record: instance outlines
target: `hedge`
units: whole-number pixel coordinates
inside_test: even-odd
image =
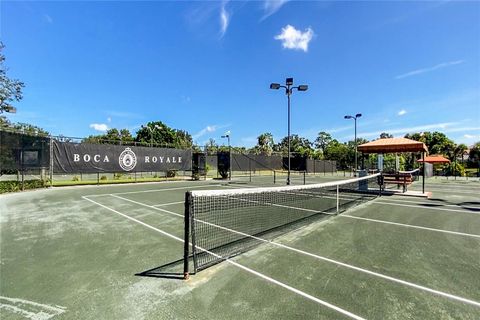
[[[20,181],[0,181],[0,194],[2,193],[13,192],[17,192],[22,190],[22,182]],[[38,180],[26,180],[23,182],[24,190],[40,188],[45,188],[49,186],[49,185],[48,181]]]

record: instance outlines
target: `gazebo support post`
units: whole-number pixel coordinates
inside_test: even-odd
[[[422,172],[422,193],[425,193],[425,167],[426,169],[425,162],[425,152],[422,152],[423,169]]]

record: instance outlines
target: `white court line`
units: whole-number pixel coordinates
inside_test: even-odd
[[[222,186],[218,184],[207,184],[209,185],[193,186],[178,187],[172,188],[167,188],[161,189],[149,190],[133,191],[129,192],[113,193],[116,194],[129,194],[158,192],[186,189],[203,188],[209,187]],[[110,193],[106,193],[102,194],[98,194],[86,195],[83,197],[89,197],[104,196],[112,194]]]
[[[476,209],[480,210],[480,206],[477,207],[473,206],[463,206],[456,204],[444,204],[440,202],[434,201],[436,200],[419,201],[415,201],[397,198],[387,197],[383,196],[384,197],[378,199],[381,199],[385,201],[393,201],[410,203],[417,204],[422,204],[433,205],[430,207],[444,207],[444,206],[460,208],[475,209]]]
[[[233,265],[237,267],[261,278],[269,282],[273,283],[299,295],[340,313],[353,319],[360,320],[365,320],[365,319],[346,310],[336,306],[327,302],[288,285],[256,271],[240,264],[229,259],[226,259],[214,253],[197,246],[197,248],[208,253]],[[134,218],[99,203],[84,196],[82,198],[113,212],[118,214],[128,219],[144,226],[150,229],[158,232],[166,236],[183,243],[186,241],[178,237],[159,229],[154,227]],[[192,245],[191,243],[188,244]]]
[[[67,311],[67,308],[60,306],[54,306],[43,304],[28,300],[17,298],[13,298],[2,296],[0,296],[0,309],[9,310],[13,313],[34,320],[46,320],[54,317],[63,313]],[[31,310],[28,310],[29,306]]]
[[[396,203],[388,202],[380,200],[376,200],[378,201],[372,201],[369,203],[376,204],[385,204],[394,206],[413,207],[411,208],[424,209],[437,210],[453,212],[460,212],[470,214],[480,214],[480,212],[474,212],[466,210],[461,210],[444,208],[432,207],[427,206],[411,205]]]
[[[397,283],[398,283],[434,294],[465,303],[480,307],[480,302],[453,295],[448,293],[426,287],[379,273],[358,267],[335,260],[298,249],[276,242],[250,235],[231,229],[227,228],[204,221],[203,220],[195,219],[196,221],[224,230],[267,243],[298,253],[331,263],[374,276]],[[177,216],[184,217],[183,215],[163,209],[140,203],[136,201],[112,195],[112,196],[147,207]]]
[[[346,214],[338,215],[338,217],[341,217],[350,218],[369,221],[379,223],[388,224],[405,227],[420,229],[431,231],[440,232],[450,234],[465,236],[470,237],[479,238],[480,240],[480,235],[464,233],[440,229],[425,227],[415,225],[405,224],[387,221],[361,217],[357,216],[354,216]]]
[[[183,204],[186,202],[184,201],[179,201],[175,202],[165,203],[161,204],[153,205],[155,207],[166,206],[178,204]]]

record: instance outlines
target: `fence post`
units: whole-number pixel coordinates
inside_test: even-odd
[[[249,158],[249,170],[250,182],[252,182],[252,173],[251,164],[251,160],[249,156],[248,160]]]
[[[49,137],[49,157],[50,155],[49,167],[50,187],[54,186],[53,185],[53,140],[51,134]]]
[[[99,176],[99,172],[97,172],[97,185],[99,185],[99,180],[100,182]]]

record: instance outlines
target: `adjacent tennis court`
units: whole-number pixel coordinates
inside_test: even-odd
[[[296,319],[480,319],[480,184],[478,180],[461,181],[432,179],[426,181],[427,190],[432,192],[432,199],[400,196],[371,196],[363,202],[350,195],[335,197],[340,188],[325,193],[287,190],[288,197],[252,196],[256,187],[274,186],[269,177],[251,181],[245,179],[232,183],[219,180],[174,182],[105,186],[69,187],[4,195],[0,197],[1,222],[0,307],[4,319]],[[214,202],[208,202],[191,221],[209,223],[209,229],[195,229],[208,244],[210,234],[215,238],[213,248],[244,239],[254,240],[254,244],[240,250],[228,250],[228,256],[197,270],[193,269],[193,257],[189,257],[190,277],[184,281],[185,193],[203,196],[210,193],[203,190],[216,190]],[[226,194],[233,194],[233,205],[253,210],[246,220],[222,220],[221,212],[229,213]],[[308,219],[300,224],[291,224],[291,216],[300,206]],[[318,177],[306,182],[332,181],[332,176]],[[336,214],[336,207],[352,203],[341,214]],[[274,222],[286,208],[285,223]],[[278,231],[278,225],[289,229],[267,234],[264,229]],[[217,212],[218,218],[209,221],[209,212]],[[421,190],[421,183],[415,181],[411,189]],[[238,188],[246,189],[240,196],[233,191]],[[311,198],[321,198],[322,206]]]

